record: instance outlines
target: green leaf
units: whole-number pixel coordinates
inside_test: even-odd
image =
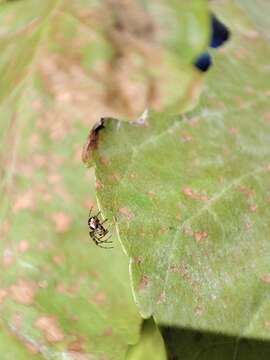
[[[142,328],[139,342],[131,347],[130,348],[127,354],[126,360],[167,360],[166,352],[163,339],[158,328],[153,319],[149,319],[144,321]]]
[[[83,68],[81,57],[75,57],[71,46],[79,53],[84,53],[84,49],[92,40],[88,41],[84,26],[75,18],[63,12],[63,2],[26,0],[1,4],[0,16],[5,32],[1,31],[0,45],[1,51],[0,75],[1,79],[0,96],[1,117],[0,130],[1,158],[0,167],[1,178],[0,183],[0,236],[1,268],[0,283],[0,347],[1,359],[57,359],[79,360],[124,359],[129,345],[138,342],[141,318],[132,298],[128,273],[128,260],[117,244],[113,231],[114,250],[105,250],[97,247],[89,238],[87,222],[90,206],[96,213],[94,173],[87,175],[81,160],[81,146],[88,128],[98,116],[93,112],[89,115],[89,98],[94,104],[99,104],[94,81]],[[70,47],[63,48],[64,42],[69,42]]]
[[[104,120],[104,128],[95,131],[95,147],[92,152],[94,157],[98,184],[98,197],[104,213],[116,222],[120,240],[129,257],[134,295],[143,317],[153,316],[158,324],[216,332],[242,337],[269,338],[269,297],[270,269],[269,265],[270,239],[269,218],[270,212],[269,197],[270,165],[269,128],[269,59],[270,51],[267,43],[259,36],[250,36],[253,26],[239,8],[229,1],[215,6],[214,11],[231,28],[232,38],[227,47],[214,57],[215,64],[208,76],[200,107],[193,112],[179,117],[170,117],[165,113],[150,113],[149,117],[133,123],[125,123],[112,119]]]

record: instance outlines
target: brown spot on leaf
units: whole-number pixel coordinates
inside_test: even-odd
[[[148,191],[147,193],[150,197],[151,198],[153,199],[157,197],[157,196],[156,192],[152,191]]]
[[[110,178],[111,178],[112,181],[119,182],[121,178],[121,176],[117,173],[113,173]]]
[[[208,237],[208,233],[205,231],[196,231],[198,232],[194,232],[194,236],[196,241],[199,242],[200,242],[207,238]]]
[[[193,139],[191,134],[185,131],[184,130],[181,134],[182,139],[187,142],[191,142],[192,140]]]
[[[102,189],[104,185],[102,183],[100,180],[96,180],[96,182],[95,186],[96,190],[98,190]]]
[[[263,283],[270,284],[270,273],[266,273],[268,274],[265,274],[260,278]]]
[[[59,294],[60,293],[64,294],[64,293],[68,294],[68,290],[65,284],[63,283],[59,283],[58,285],[57,283],[56,290]]]
[[[193,189],[189,187],[185,187],[183,190],[183,193],[190,198],[196,200],[205,201],[209,200],[208,199],[207,195],[194,191]]]
[[[99,159],[101,164],[104,166],[106,166],[110,165],[110,160],[106,157],[104,155],[99,157],[101,158]]]
[[[21,240],[18,247],[20,252],[25,253],[29,248],[29,244],[27,240]]]
[[[64,334],[60,327],[56,318],[51,316],[43,316],[39,318],[38,318],[35,324],[37,328],[43,331],[46,338],[48,342],[56,343],[54,342],[60,342],[64,340]]]
[[[248,188],[249,187],[241,186],[239,189],[240,193],[241,192],[248,197],[251,197],[255,195],[255,191]]]
[[[139,290],[144,290],[149,286],[150,282],[149,276],[148,276],[145,274],[143,274],[140,281],[139,286]]]
[[[238,134],[239,133],[239,129],[235,127],[231,127],[229,130],[229,133],[233,135]]]
[[[188,125],[194,128],[198,127],[200,119],[197,117],[191,117],[193,118],[189,119]]]
[[[106,293],[101,291],[102,292],[98,292],[91,300],[91,302],[101,306],[106,304],[107,302],[107,297]]]
[[[27,209],[34,209],[35,205],[35,196],[33,191],[32,190],[28,190],[28,191],[22,194],[20,194],[17,196],[13,206],[13,211],[16,212],[20,210]]]
[[[51,217],[55,225],[56,231],[56,232],[60,233],[64,233],[68,231],[71,225],[72,221],[72,220],[71,216],[63,212],[56,212],[52,214]]]
[[[85,339],[81,336],[77,336],[76,339],[68,344],[68,350],[74,352],[78,352],[80,353],[85,352]]]
[[[12,251],[8,249],[5,249],[4,253],[3,254],[3,266],[7,268],[8,267],[9,267],[13,264],[14,260],[14,255]]]
[[[166,300],[166,296],[165,291],[162,291],[160,295],[159,296],[157,303],[158,304],[163,304]]]
[[[264,114],[265,121],[270,124],[270,112],[268,112]]]
[[[123,207],[119,209],[119,213],[122,215],[123,215],[129,219],[127,220],[132,220],[135,216],[131,211],[130,209],[126,207]]]
[[[60,183],[61,185],[62,180],[63,182],[61,175],[57,173],[51,173],[53,174],[49,174],[47,178],[48,179],[48,183],[51,185],[55,185]]]
[[[259,36],[259,35],[258,31],[250,29],[251,30],[244,30],[246,31],[242,34],[246,37],[251,40],[256,40]]]
[[[186,280],[190,280],[190,274],[188,268],[189,267],[185,264],[181,264],[183,263],[179,264],[172,264],[169,269],[170,272],[174,273],[178,273]]]
[[[142,264],[144,261],[144,260],[143,256],[136,256],[133,258],[133,262],[138,265]]]
[[[34,282],[30,281],[22,280],[18,280],[18,282],[10,287],[10,294],[13,299],[17,302],[21,304],[29,305],[33,303],[37,288],[36,284]]]
[[[24,344],[26,346],[27,350],[33,354],[37,354],[41,351],[40,350],[38,345],[28,341],[25,341]]]
[[[104,330],[103,335],[104,336],[105,336],[109,337],[113,335],[113,329],[110,327],[108,327]]]
[[[41,141],[40,136],[38,133],[34,133],[30,136],[29,141],[30,146],[31,144],[31,149],[36,148],[39,144],[40,146]]]
[[[256,212],[257,210],[257,205],[256,204],[252,204],[249,206],[249,210],[252,212]]]
[[[65,261],[65,256],[62,254],[57,254],[59,255],[55,255],[53,258],[54,263],[56,263],[58,265],[62,265]]]
[[[0,304],[3,303],[3,302],[8,294],[7,290],[5,289],[0,288]]]

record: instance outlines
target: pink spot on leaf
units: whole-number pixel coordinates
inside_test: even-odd
[[[207,238],[208,237],[208,233],[205,231],[197,231],[199,232],[194,232],[194,236],[196,241],[199,242],[200,242]]]
[[[143,274],[140,281],[139,286],[139,290],[144,290],[149,286],[150,282],[150,281],[149,277],[145,274]]]
[[[31,281],[22,280],[18,280],[18,282],[10,287],[10,292],[11,296],[14,300],[15,301],[21,304],[29,305],[33,303],[36,293],[37,287],[35,283]]]
[[[60,342],[64,340],[64,334],[58,323],[57,319],[55,317],[49,316],[43,316],[39,318],[38,318],[35,324],[37,328],[43,331],[46,338],[48,342],[57,343],[55,342]]]
[[[123,207],[119,209],[119,213],[124,216],[127,217],[128,220],[130,220],[134,219],[135,216],[130,209],[126,207]]]
[[[68,231],[70,228],[72,221],[72,220],[71,216],[63,212],[55,212],[57,213],[53,213],[51,217],[55,225],[56,231],[56,232],[60,233],[64,233]]]
[[[264,274],[261,278],[261,280],[263,283],[270,284],[270,273],[266,273],[268,274]]]
[[[207,195],[194,191],[193,189],[189,187],[186,187],[183,189],[183,193],[190,198],[194,200],[207,201],[208,199]]]

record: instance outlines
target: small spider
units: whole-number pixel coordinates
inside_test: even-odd
[[[103,225],[107,220],[107,219],[101,222],[99,218],[100,211],[95,215],[94,216],[90,216],[92,211],[92,207],[89,212],[88,227],[89,225],[89,234],[91,238],[95,243],[98,246],[107,249],[114,248],[111,246],[104,246],[101,244],[106,244],[111,243],[113,242],[108,240],[111,238],[111,235],[105,239],[103,238],[109,233],[109,229],[105,229]]]

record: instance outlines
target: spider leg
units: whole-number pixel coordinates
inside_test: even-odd
[[[113,243],[113,241],[109,241],[109,239],[110,239],[112,235],[108,235],[110,236],[108,238],[104,240],[98,239],[98,242],[101,243]]]
[[[89,211],[89,219],[91,214],[92,213],[93,207],[94,206],[92,206]]]
[[[102,225],[107,221],[109,220],[107,219],[106,219],[100,223]]]
[[[94,240],[97,246],[98,246],[105,249],[111,249],[114,247],[112,246],[103,246],[102,243],[107,243],[107,241],[100,241],[95,237],[94,236]],[[112,241],[109,241],[110,244]]]

